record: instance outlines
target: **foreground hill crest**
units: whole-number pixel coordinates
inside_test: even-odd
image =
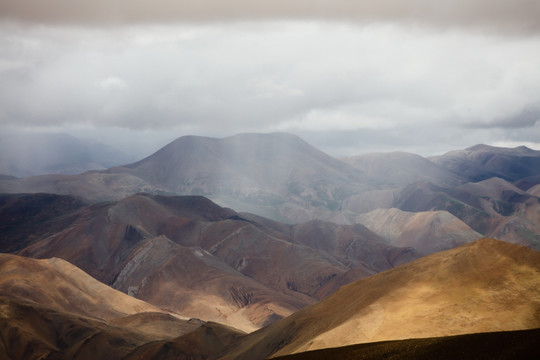
[[[437,253],[345,286],[321,302],[306,308],[281,321],[248,336],[226,358],[247,359],[254,354],[262,359],[271,355],[283,355],[317,349],[386,340],[440,336],[493,331],[540,328],[540,253],[534,250],[492,239],[482,239],[455,249]]]

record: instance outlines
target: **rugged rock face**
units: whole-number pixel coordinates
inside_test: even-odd
[[[242,339],[225,358],[237,359],[289,354],[316,349],[387,340],[454,335],[481,332],[540,328],[540,253],[527,248],[491,239],[482,239],[455,249],[437,253],[345,286],[324,300],[292,315]]]
[[[169,197],[138,194],[117,202],[105,203],[84,206],[73,198],[65,196],[52,196],[45,198],[39,195],[6,195],[0,214],[15,214],[24,212],[22,208],[33,208],[36,212],[20,219],[26,235],[22,244],[15,221],[9,226],[0,230],[2,236],[1,251],[11,251],[28,257],[41,258],[56,257],[66,259],[99,280],[125,293],[153,304],[188,316],[225,323],[247,331],[252,331],[277,319],[282,318],[327,295],[345,283],[391,268],[396,265],[419,257],[412,248],[396,248],[361,225],[341,225],[318,221],[292,226],[223,208],[203,197]],[[58,203],[77,204],[60,211],[43,214],[36,210],[43,206],[44,211]],[[31,205],[34,198],[39,205]]]

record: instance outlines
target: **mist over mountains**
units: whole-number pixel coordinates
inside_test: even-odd
[[[127,162],[133,159],[130,155],[115,148],[96,141],[83,139],[60,133],[42,134],[24,134],[7,132],[0,135],[0,174],[18,177],[23,177],[47,174],[77,174],[91,170],[101,170]]]
[[[523,147],[511,149],[479,145],[431,158],[400,152],[359,155],[344,159],[333,158],[290,133],[244,134],[222,138],[183,136],[138,162],[75,174],[46,174],[19,178],[0,176],[0,281],[3,309],[0,333],[5,344],[0,353],[16,360],[30,354],[52,358],[84,358],[95,345],[107,350],[122,342],[111,358],[260,358],[383,340],[442,337],[464,334],[539,329],[540,171],[540,152]],[[530,353],[529,333],[518,333],[519,340]],[[41,277],[32,277],[32,271],[40,271]]]
[[[523,147],[512,149],[478,146],[428,159],[412,154],[402,153],[368,154],[342,160],[334,158],[318,150],[294,135],[279,133],[267,134],[243,134],[222,139],[191,136],[181,137],[148,157],[137,162],[100,171],[87,172],[79,175],[45,175],[20,179],[0,178],[0,193],[28,193],[39,192],[72,195],[90,202],[118,200],[139,192],[168,195],[202,195],[221,205],[240,211],[245,211],[286,223],[298,223],[318,219],[344,224],[356,224],[358,215],[375,210],[396,208],[408,212],[447,211],[481,235],[501,237],[505,240],[538,248],[538,183],[540,171],[540,152]]]

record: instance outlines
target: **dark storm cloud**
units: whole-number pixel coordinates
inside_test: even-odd
[[[223,21],[253,19],[274,19],[278,18],[293,19],[376,21],[419,23],[440,26],[461,26],[484,27],[506,31],[535,32],[540,31],[540,2],[533,0],[459,0],[450,1],[430,0],[390,0],[368,1],[333,0],[276,0],[272,1],[232,0],[227,1],[217,0],[156,0],[152,1],[132,0],[99,0],[89,1],[55,0],[42,1],[28,0],[1,0],[0,5],[0,13],[4,19],[8,19],[47,23],[61,23],[94,25],[138,23],[157,23],[181,21]]]

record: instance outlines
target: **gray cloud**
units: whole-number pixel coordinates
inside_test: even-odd
[[[492,118],[479,120],[477,119],[470,119],[464,122],[463,127],[473,129],[491,129],[495,128],[506,129],[526,129],[535,127],[538,124],[540,124],[540,107],[539,103],[530,103],[522,105],[524,106],[517,110],[507,109],[505,115],[497,115]],[[496,110],[501,111],[501,108]]]
[[[157,0],[153,1],[139,0],[106,0],[84,1],[60,0],[37,1],[31,0],[1,0],[0,5],[0,13],[4,19],[8,19],[44,23],[103,25],[145,23],[219,21],[251,20],[256,19],[285,19],[342,20],[366,22],[377,21],[415,23],[447,27],[482,27],[501,31],[524,32],[538,32],[540,28],[540,3],[535,0],[458,0],[450,1],[428,0],[389,0],[367,1],[331,0],[312,1],[308,0],[277,0],[273,1],[235,0],[224,1],[216,0]]]
[[[121,141],[123,150],[145,152],[184,134],[226,136],[241,132],[286,131],[296,133],[332,154],[347,155],[368,151],[388,151],[398,149],[430,154],[478,143],[507,144],[523,141],[539,143],[538,98],[540,91],[540,36],[510,36],[458,28],[475,17],[479,24],[498,24],[492,12],[504,5],[496,1],[490,3],[495,7],[482,14],[475,7],[486,2],[476,1],[463,8],[448,4],[430,7],[423,1],[429,15],[422,14],[420,2],[400,2],[397,8],[371,10],[357,14],[350,12],[359,19],[374,19],[372,23],[360,25],[343,20],[347,3],[338,1],[328,17],[335,21],[318,21],[328,3],[321,2],[321,9],[301,11],[283,3],[265,4],[256,9],[232,1],[230,10],[205,10],[196,3],[179,17],[171,16],[171,23],[154,25],[143,22],[168,20],[159,6],[144,17],[143,2],[132,2],[141,12],[141,16],[122,10],[121,3],[85,2],[82,9],[68,7],[55,13],[55,1],[47,12],[26,13],[29,9],[2,11],[4,18],[46,22],[39,24],[0,21],[0,128],[39,131],[65,131],[78,136],[99,137],[116,146]],[[453,24],[454,29],[445,31],[423,26],[404,26],[398,18],[408,22]],[[248,19],[284,17],[287,12],[295,21],[231,21],[239,18]],[[501,24],[510,26],[517,17],[509,10]],[[179,19],[197,19],[205,22],[172,23]],[[15,9],[20,2],[1,3]],[[105,23],[125,26],[99,26]],[[231,20],[213,23],[212,19]],[[107,6],[121,6],[114,11]],[[202,13],[193,15],[196,8]]]
[[[525,108],[516,114],[499,119],[495,121],[493,125],[498,126],[505,128],[526,128],[533,127],[540,122],[540,105],[527,105]]]

